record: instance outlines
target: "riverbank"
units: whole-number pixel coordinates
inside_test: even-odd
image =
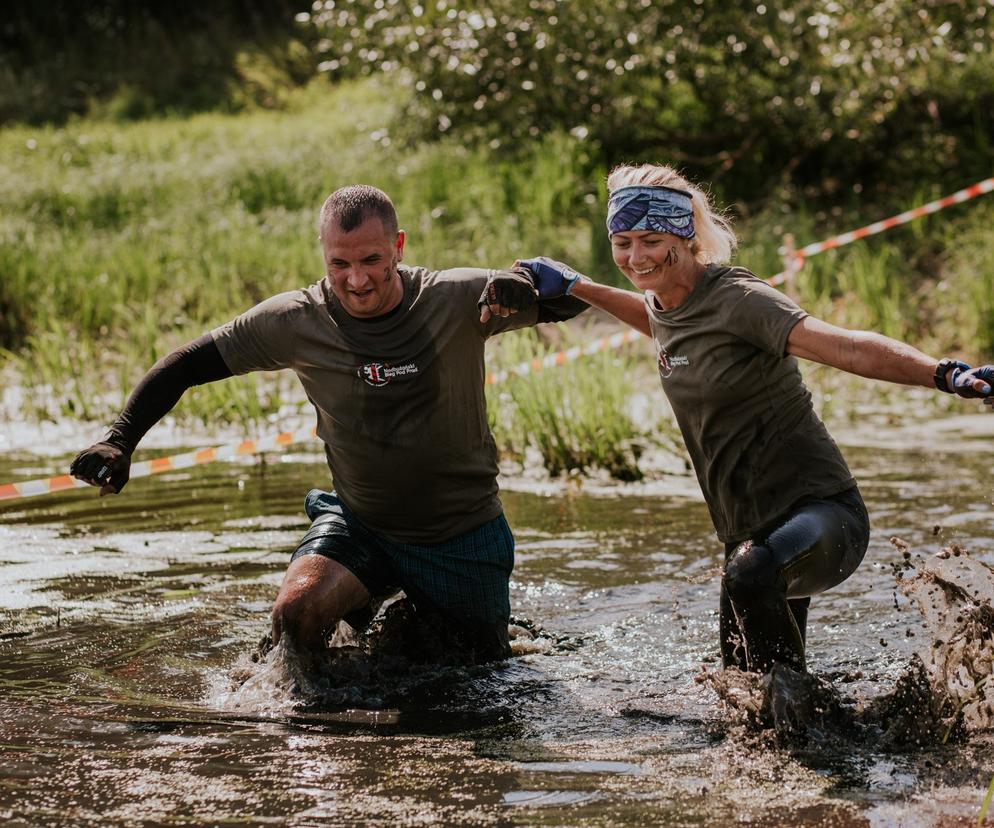
[[[883,385],[809,365],[807,380],[817,408],[842,450],[874,448],[931,455],[956,456],[986,453],[994,436],[994,413],[979,402],[948,397],[931,390]],[[501,453],[501,489],[550,496],[581,490],[595,496],[676,496],[700,500],[701,494],[687,457],[670,430],[674,428],[662,391],[651,385],[630,399],[626,408],[645,420],[645,411],[654,410],[653,419],[670,423],[664,436],[647,432],[637,465],[642,479],[621,482],[604,467],[594,465],[582,471],[551,474],[541,451],[534,445],[525,445],[523,450]],[[65,418],[57,422],[24,420],[18,416],[19,389],[7,386],[0,397],[0,483],[15,482],[64,474],[68,458],[103,435],[108,423]],[[308,406],[289,404],[269,418],[255,422],[250,432],[232,423],[218,423],[212,426],[168,416],[148,433],[135,457],[136,462],[200,448],[237,444],[247,439],[257,440],[283,432],[309,433],[314,417]],[[324,455],[318,440],[307,438],[277,452],[267,451],[264,456],[270,462],[308,462],[323,469]],[[636,357],[636,370],[652,381],[651,366]],[[237,457],[237,463],[250,466],[259,463],[259,457]],[[503,443],[497,427],[498,447]]]

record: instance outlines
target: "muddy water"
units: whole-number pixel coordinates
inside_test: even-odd
[[[433,672],[379,696],[367,689],[350,706],[296,708],[285,700],[235,705],[230,694],[266,626],[268,608],[294,544],[305,528],[300,502],[308,487],[328,485],[320,456],[296,454],[260,464],[220,465],[133,482],[123,497],[99,499],[84,491],[22,501],[0,508],[0,817],[6,825],[406,824],[539,825],[719,824],[881,826],[974,824],[994,768],[991,735],[976,732],[959,742],[894,752],[864,740],[783,744],[742,728],[700,673],[716,670],[717,580],[720,553],[700,499],[631,489],[623,496],[567,491],[544,495],[506,490],[504,501],[519,544],[511,602],[515,615],[541,626],[549,643],[499,665]],[[891,566],[903,557],[887,539],[898,534],[915,552],[930,555],[952,541],[994,565],[994,487],[983,451],[937,455],[897,446],[847,449],[875,523],[868,559],[849,581],[812,603],[809,664],[855,706],[889,692],[928,633],[912,601],[896,588]],[[0,481],[42,476],[57,465],[7,454],[0,457]]]

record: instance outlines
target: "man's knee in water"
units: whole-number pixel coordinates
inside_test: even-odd
[[[284,635],[296,645],[309,649],[319,649],[324,646],[326,634],[329,628],[328,619],[324,618],[310,599],[306,592],[299,592],[286,595],[279,595],[271,613],[273,643],[277,644]]]
[[[733,549],[726,561],[723,576],[724,585],[733,604],[757,601],[761,596],[777,590],[778,573],[773,556],[768,547],[756,544],[750,540],[741,543]]]

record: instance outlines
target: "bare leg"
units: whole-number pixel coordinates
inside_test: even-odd
[[[325,646],[327,637],[345,614],[368,604],[371,599],[370,593],[358,578],[344,566],[322,555],[308,554],[295,559],[288,568],[276,599],[272,613],[272,637],[274,646],[286,633],[299,647],[310,650],[322,650]]]

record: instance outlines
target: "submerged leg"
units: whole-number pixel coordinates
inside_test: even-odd
[[[805,630],[810,596],[834,586],[847,578],[859,564],[868,545],[869,526],[862,500],[855,489],[832,498],[802,504],[773,529],[759,534],[757,540],[728,546],[722,585],[745,643],[745,656],[749,670],[767,672],[778,662],[801,671],[805,666]],[[732,627],[729,620],[722,625],[723,661],[725,657],[725,630]]]
[[[402,586],[419,612],[435,616],[451,641],[470,660],[480,662],[506,658],[511,653],[508,635],[510,608],[509,580],[514,564],[514,538],[502,513],[489,522],[443,543],[430,546],[403,544],[393,563],[402,574]]]
[[[293,560],[288,568],[272,611],[272,638],[275,646],[285,634],[299,647],[310,650],[324,649],[328,637],[342,617],[352,611],[369,604],[371,597],[363,583],[348,569],[336,561],[319,554],[305,554]]]
[[[745,641],[746,658],[749,670],[766,673],[775,662],[784,663],[796,670],[803,671],[805,666],[804,640],[788,604],[786,587],[770,548],[747,541],[734,548],[726,563],[723,582]]]

